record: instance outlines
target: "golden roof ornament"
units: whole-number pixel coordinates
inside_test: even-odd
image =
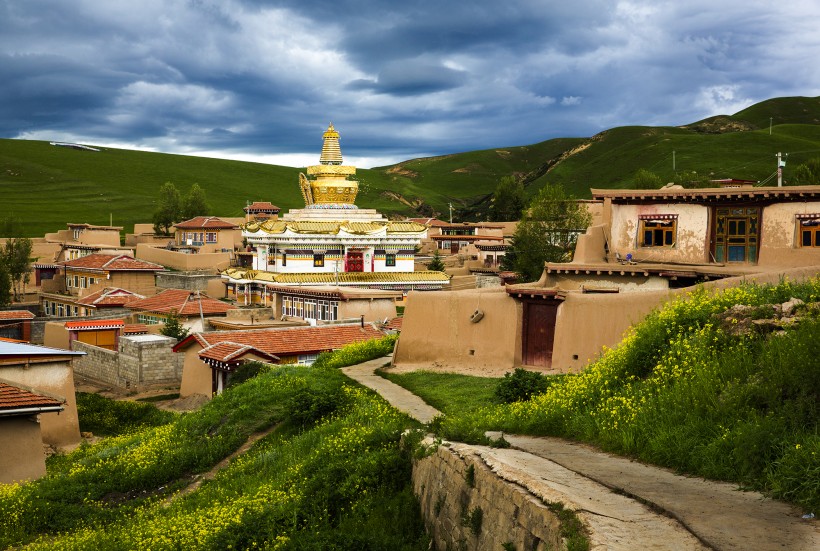
[[[323,135],[323,145],[320,157],[320,164],[307,167],[307,176],[300,174],[300,189],[307,207],[342,208],[356,208],[354,204],[358,189],[358,182],[346,178],[355,174],[356,170],[355,166],[346,166],[342,165],[343,160],[339,143],[339,134],[331,123]]]

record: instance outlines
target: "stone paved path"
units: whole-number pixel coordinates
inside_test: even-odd
[[[579,512],[590,528],[592,549],[713,549],[724,551],[820,550],[820,522],[802,519],[800,512],[786,504],[768,499],[758,493],[738,491],[734,485],[677,475],[670,471],[601,452],[590,446],[554,438],[503,435],[513,445],[513,449],[498,449],[452,444],[464,453],[475,453],[502,478],[525,487],[544,499],[562,502]],[[347,375],[377,392],[397,408],[425,423],[441,413],[407,390],[373,374],[375,369],[384,365],[389,359],[382,358],[343,369]]]

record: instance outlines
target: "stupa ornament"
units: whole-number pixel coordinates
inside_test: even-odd
[[[316,208],[355,208],[354,202],[358,191],[358,182],[347,178],[355,174],[356,170],[355,166],[344,166],[339,141],[339,134],[331,123],[323,135],[323,144],[320,159],[320,164],[307,167],[307,176],[303,173],[299,174],[300,188],[307,207]]]

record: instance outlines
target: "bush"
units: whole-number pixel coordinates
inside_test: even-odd
[[[336,351],[325,352],[321,353],[317,359],[312,365],[315,368],[341,368],[371,360],[391,354],[397,339],[397,335],[388,335],[382,338],[363,341],[349,344]]]
[[[131,401],[115,401],[93,393],[77,393],[76,398],[80,430],[98,435],[110,436],[134,432],[145,428],[161,426],[170,423],[178,416],[174,413],[162,410],[151,404]]]
[[[550,381],[547,377],[540,373],[526,370],[522,368],[516,368],[512,374],[506,373],[503,379],[500,380],[495,390],[495,395],[498,400],[503,403],[510,403],[528,400],[533,396],[545,392],[550,385]]]
[[[252,361],[240,365],[234,372],[230,374],[226,388],[230,388],[257,376],[258,375],[267,371],[271,368],[271,364],[267,364],[257,361]]]

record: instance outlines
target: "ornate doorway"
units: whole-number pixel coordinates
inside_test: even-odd
[[[712,255],[714,262],[722,263],[727,262],[742,262],[754,264],[757,260],[759,250],[760,228],[760,207],[719,207],[715,209],[712,245]]]
[[[358,251],[348,251],[346,256],[345,269],[346,272],[363,272],[364,265],[363,260],[363,253]]]

